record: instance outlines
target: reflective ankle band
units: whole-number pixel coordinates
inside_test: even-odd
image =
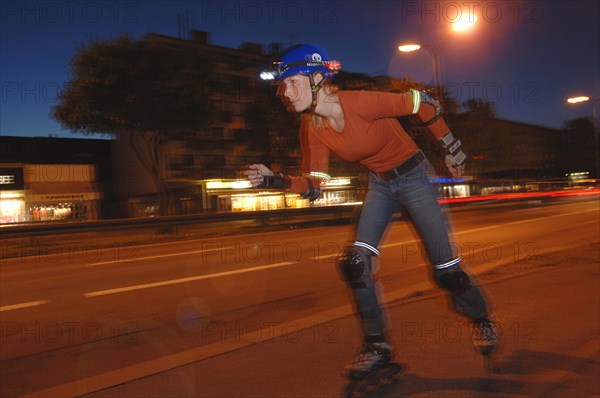
[[[435,268],[438,269],[444,269],[459,263],[462,259],[461,257],[458,257],[456,258],[444,263],[434,265]]]
[[[379,250],[373,246],[363,242],[357,241],[355,241],[354,244],[355,246],[365,248],[371,252],[371,253],[376,255],[379,256],[380,254]]]

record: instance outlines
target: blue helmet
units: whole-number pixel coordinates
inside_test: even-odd
[[[267,71],[262,72],[260,76],[264,80],[271,80],[275,79],[280,80],[290,76],[298,74],[310,76],[316,72],[321,72],[326,79],[330,79],[334,77],[341,68],[340,62],[332,59],[325,50],[318,46],[309,44],[301,44],[293,47],[286,51],[277,62],[274,62],[274,68]]]

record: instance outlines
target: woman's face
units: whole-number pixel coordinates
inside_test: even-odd
[[[280,84],[278,90],[278,95],[286,106],[289,111],[302,112],[310,108],[312,101],[312,93],[310,87],[310,80],[307,76],[301,75],[295,75],[285,78]]]

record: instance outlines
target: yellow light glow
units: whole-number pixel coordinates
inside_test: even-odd
[[[2,198],[0,202],[0,224],[6,223],[17,222],[23,219],[25,215],[25,204],[24,200],[14,199],[6,199]]]
[[[398,46],[399,51],[404,52],[410,52],[418,50],[422,47],[421,46],[417,44],[404,44],[406,45],[402,45]]]
[[[474,25],[478,18],[474,15],[468,14],[464,14],[460,16],[460,17],[457,21],[452,24],[452,30],[462,32],[460,31],[465,31],[469,29]]]
[[[578,103],[582,102],[589,101],[589,97],[585,96],[577,96],[579,97],[575,97],[569,98],[568,97],[567,102],[572,103]]]
[[[238,189],[251,188],[252,185],[251,184],[249,180],[241,180],[239,181],[233,181],[232,186],[233,189]]]
[[[23,201],[17,200],[4,200],[1,206],[0,207],[1,213],[2,215],[9,214],[16,214],[16,212],[22,208],[24,204]]]
[[[210,180],[206,182],[206,189],[239,189],[250,188],[251,184],[249,180],[222,181],[220,180]]]
[[[216,189],[227,188],[226,184],[220,181],[207,181],[206,184],[206,188],[209,189]]]
[[[23,193],[18,192],[4,191],[5,192],[0,192],[0,199],[6,199],[21,198],[24,196]]]
[[[322,185],[325,186],[329,187],[330,186],[339,186],[350,185],[351,183],[350,179],[344,178],[340,178],[338,179],[334,179],[327,181],[322,182]]]

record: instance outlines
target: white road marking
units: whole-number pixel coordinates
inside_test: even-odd
[[[501,228],[508,226],[515,225],[532,222],[536,221],[545,220],[556,217],[568,216],[576,214],[586,213],[592,211],[597,211],[595,208],[590,210],[586,210],[567,213],[560,214],[549,216],[538,217],[529,219],[510,222],[499,225],[493,225],[477,228],[461,231],[459,232],[455,232],[451,235],[461,235],[484,231],[492,229]],[[380,250],[381,249],[399,246],[410,243],[415,243],[418,241],[415,239],[385,244],[379,246]],[[339,252],[331,254],[313,257],[309,258],[312,260],[321,260],[335,257],[339,256]]]
[[[40,301],[35,301],[23,303],[4,306],[0,306],[0,312],[14,310],[43,305],[48,303],[50,301],[46,300],[38,300]]]
[[[150,283],[137,285],[133,285],[124,287],[105,290],[85,293],[84,297],[94,297],[143,289],[151,288],[184,283],[206,279],[214,278],[251,272],[280,267],[293,264],[293,262],[281,262],[277,263],[255,267],[215,273],[176,279]]]
[[[86,395],[147,377],[151,377],[170,370],[227,354],[241,348],[260,344],[266,341],[273,343],[277,338],[308,329],[312,334],[316,325],[327,325],[340,319],[355,314],[352,305],[343,305],[314,314],[303,318],[287,321],[281,325],[276,324],[265,329],[253,329],[245,333],[221,340],[217,342],[190,348],[187,350],[157,357],[95,375],[68,382],[26,395],[25,398],[76,396]],[[533,379],[537,385],[542,385],[545,394],[560,384],[554,383],[547,384],[547,380],[564,381],[573,375],[572,369],[550,369],[541,372]],[[427,290],[432,288],[431,282],[423,282],[386,293],[384,303],[389,305],[407,297],[413,292]],[[598,343],[595,338],[579,346],[576,350],[568,352],[569,358],[592,361],[594,356],[598,351]],[[497,281],[509,280],[513,276],[504,276]],[[289,325],[295,325],[290,331]]]
[[[136,263],[137,261],[144,260],[162,258],[180,256],[188,255],[193,254],[205,253],[214,252],[220,250],[226,250],[231,248],[227,247],[225,248],[215,248],[186,252],[181,252],[173,253],[158,255],[153,256],[139,257],[128,259],[116,260],[100,262],[85,264],[86,267],[116,263]]]
[[[189,277],[162,281],[144,284],[134,285],[92,292],[84,293],[84,297],[94,297],[119,293],[169,285],[178,284],[207,279],[233,275],[245,273],[280,267],[288,265],[297,264],[297,262],[281,262],[262,266]],[[499,225],[494,225],[458,232],[455,234],[459,235],[508,226],[565,216],[590,212],[591,210],[585,210],[544,217],[540,217],[524,220],[515,221]],[[200,250],[188,252],[173,253],[154,256],[141,257],[132,260],[140,260],[160,258],[202,253],[211,252],[224,249],[215,248]],[[48,300],[42,300],[0,307],[0,312],[42,305],[48,303]],[[416,241],[415,239],[407,241],[397,242],[387,244],[380,246],[383,248],[393,247]],[[311,260],[321,260],[337,256],[339,254],[331,254],[327,255],[312,257]],[[118,261],[103,262],[90,264],[86,266],[114,263]]]

